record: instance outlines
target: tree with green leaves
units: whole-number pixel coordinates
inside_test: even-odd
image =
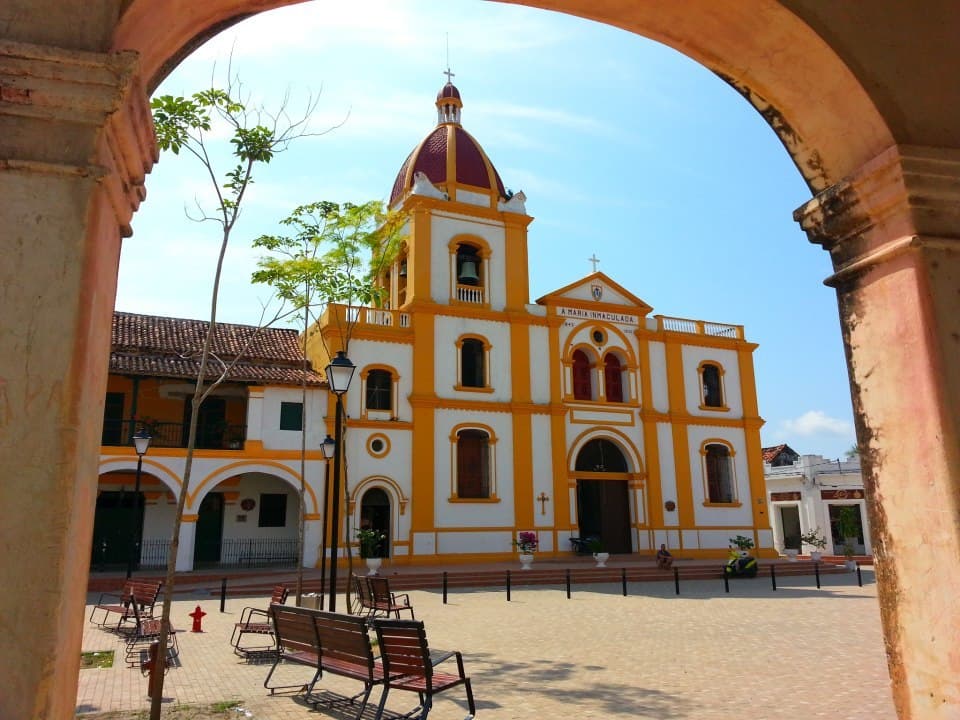
[[[324,134],[308,132],[308,121],[318,101],[308,97],[303,113],[296,119],[290,119],[284,99],[277,112],[270,112],[261,105],[252,105],[238,98],[239,84],[231,79],[225,89],[213,88],[195,93],[189,97],[159,96],[150,101],[158,145],[162,151],[180,155],[182,151],[194,157],[209,180],[215,196],[211,207],[206,207],[199,200],[195,201],[198,216],[192,218],[199,222],[211,222],[219,227],[220,247],[214,274],[208,328],[200,349],[189,349],[199,361],[199,369],[192,398],[184,472],[178,499],[167,564],[158,658],[166,658],[171,607],[182,518],[189,490],[200,408],[203,402],[225,378],[240,355],[229,362],[217,358],[210,350],[217,330],[217,304],[224,258],[255,171],[272,161],[276,154],[285,151],[294,140],[309,135]],[[162,674],[159,688],[152,698],[150,720],[159,720],[161,712]],[[229,152],[222,152],[222,142],[216,138],[224,132],[229,136]],[[279,319],[279,314],[268,323],[260,322],[262,328]]]
[[[396,214],[387,212],[379,201],[370,201],[359,205],[321,201],[296,208],[281,224],[291,230],[292,235],[262,235],[252,245],[268,252],[258,260],[258,269],[252,276],[253,282],[270,285],[276,296],[290,306],[302,324],[303,371],[302,402],[305,411],[308,406],[306,393],[307,341],[311,326],[330,303],[343,303],[350,307],[382,304],[383,289],[375,281],[395,257],[402,241],[402,219]],[[300,513],[296,591],[297,604],[301,602],[303,579],[303,553],[305,533],[306,415],[301,440]],[[346,352],[355,322],[347,315],[334,314],[342,349]],[[349,496],[347,473],[343,471],[344,498]],[[317,333],[328,357],[332,356],[322,333]],[[348,562],[352,563],[351,546],[347,544]]]

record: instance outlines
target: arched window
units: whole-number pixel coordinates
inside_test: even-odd
[[[392,376],[388,371],[380,369],[376,369],[370,371],[366,379],[366,410],[384,410],[388,411],[392,409]]]
[[[591,365],[588,356],[582,350],[578,350],[573,353],[572,360],[573,392],[574,398],[578,400],[592,400],[593,396],[591,372]]]
[[[473,429],[467,429],[457,432],[457,498],[490,498],[489,436],[485,431]]]
[[[717,443],[707,444],[704,451],[708,501],[712,503],[731,503],[735,501],[733,477],[732,460],[729,448],[725,445]]]
[[[607,439],[600,438],[588,441],[579,452],[576,459],[575,467],[576,471],[591,472],[622,473],[628,472],[627,462],[620,448],[614,443]]]
[[[721,379],[722,371],[718,365],[711,363],[703,363],[700,367],[703,396],[703,404],[706,407],[719,408],[724,408],[724,403]]]
[[[621,363],[618,357],[612,353],[608,353],[604,358],[604,371],[605,397],[608,402],[623,402],[622,377]]]
[[[460,352],[461,368],[460,386],[477,388],[486,386],[485,361],[485,349],[482,341],[472,338],[466,338],[462,343]]]

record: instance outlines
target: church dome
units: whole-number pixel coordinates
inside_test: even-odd
[[[478,142],[459,124],[462,102],[459,90],[449,80],[437,94],[438,125],[411,153],[404,162],[394,182],[389,203],[391,208],[404,199],[413,189],[418,173],[423,173],[432,185],[452,199],[477,204],[482,201],[489,207],[496,207],[498,201],[506,197],[504,185],[497,171]]]

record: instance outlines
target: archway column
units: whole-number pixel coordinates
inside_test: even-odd
[[[895,703],[901,720],[952,718],[960,704],[960,655],[956,651],[956,638],[960,636],[960,616],[954,611],[960,584],[960,448],[960,319],[956,312],[960,295],[960,151],[895,145],[875,158],[852,176],[823,192],[794,214],[810,238],[830,252],[836,273],[825,282],[837,290],[874,546],[880,605]]]
[[[199,517],[197,514],[187,514],[185,513],[182,518],[179,535],[178,546],[175,568],[177,572],[188,572],[193,570],[196,541],[196,534],[197,524]]]
[[[0,239],[0,304],[3,308],[0,363],[0,465],[9,471],[0,488],[0,545],[5,549],[0,578],[4,587],[43,588],[24,603],[19,593],[6,593],[0,600],[0,614],[11,628],[29,628],[30,653],[17,649],[18,632],[0,638],[1,716],[65,718],[74,714],[82,632],[79,618],[85,601],[97,484],[101,423],[121,236],[129,234],[130,217],[144,195],[144,176],[156,158],[147,98],[138,79],[135,53],[104,54],[65,50],[0,40]]]

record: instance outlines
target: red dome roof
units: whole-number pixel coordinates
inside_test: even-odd
[[[461,97],[459,91],[451,82],[447,82],[438,93],[437,98],[438,101],[445,98],[454,98],[460,101]]]
[[[492,194],[492,204],[507,195],[501,178],[478,142],[455,121],[441,121],[439,125],[417,146],[404,162],[394,182],[389,203],[391,208],[412,189],[415,173],[423,172],[431,183],[446,191],[455,200],[456,185],[465,185],[469,191],[486,190]],[[449,82],[438,92],[437,105],[441,110],[441,118],[452,117],[443,115],[443,106],[460,105],[460,94],[456,87]],[[448,177],[448,168],[454,166],[455,177]],[[452,153],[454,162],[448,164],[448,158]]]

